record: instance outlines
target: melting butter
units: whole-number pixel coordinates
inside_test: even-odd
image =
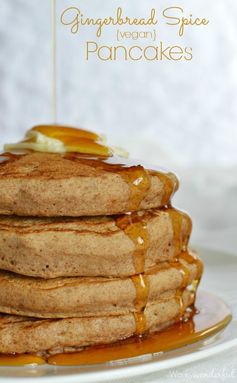
[[[64,143],[57,139],[49,137],[45,135],[35,131],[30,131],[28,132],[27,132],[24,140],[18,143],[14,144],[5,144],[4,146],[4,150],[6,151],[31,150],[40,152],[53,153],[64,153],[66,152],[66,148],[64,144]]]
[[[100,136],[94,133],[85,130],[69,127],[57,125],[40,125],[33,128],[26,133],[25,137],[21,142],[13,144],[8,144],[4,145],[4,150],[9,151],[30,150],[38,152],[53,153],[60,153],[60,154],[72,152],[97,156],[111,157],[114,153],[121,157],[128,157],[128,153],[124,150],[120,148],[107,146],[106,141],[104,136]]]

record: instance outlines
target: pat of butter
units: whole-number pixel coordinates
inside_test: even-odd
[[[48,137],[47,136],[35,131],[28,131],[26,134],[25,139],[24,141],[14,144],[5,144],[4,147],[4,151],[19,150],[26,149],[36,151],[50,153],[64,153],[66,152],[66,148],[63,142],[60,141],[60,140]]]
[[[65,127],[63,127],[64,131],[64,140],[59,138],[53,138],[49,136],[34,129],[29,130],[26,134],[24,140],[18,143],[12,144],[4,144],[4,150],[7,151],[31,150],[33,151],[47,153],[57,153],[62,154],[68,152],[75,152],[84,154],[108,156],[108,157],[116,153],[120,157],[128,157],[128,153],[123,149],[116,147],[108,147],[106,144],[106,140],[104,136],[98,136],[100,142],[83,138],[78,137],[77,142],[73,141],[73,137],[70,143],[70,135],[65,134]]]

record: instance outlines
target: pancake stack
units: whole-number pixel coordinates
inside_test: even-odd
[[[24,154],[3,154],[0,158],[0,310],[0,353],[35,353],[46,356],[64,352],[73,352],[89,346],[111,343],[134,336],[160,331],[175,322],[186,318],[195,300],[195,292],[202,273],[202,264],[195,253],[187,249],[192,225],[188,215],[170,206],[171,197],[179,186],[175,174],[145,169],[142,165],[120,164],[121,160],[92,158],[75,153],[59,154],[29,152]]]

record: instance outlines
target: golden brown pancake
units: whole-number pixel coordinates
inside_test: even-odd
[[[53,218],[44,219],[36,218],[0,217],[0,268],[6,270],[25,275],[46,278],[53,278],[61,276],[127,276],[146,271],[160,262],[169,261],[179,254],[183,247],[187,245],[191,230],[191,220],[188,215],[180,211],[172,209],[152,210],[115,217]]]
[[[199,273],[199,269],[195,263],[189,263],[181,259],[179,267],[176,263],[174,265],[166,263],[161,264],[148,274],[140,275],[124,279],[116,278],[105,278],[101,277],[93,278],[59,278],[47,280],[38,278],[23,277],[16,274],[0,271],[0,312],[4,313],[44,318],[82,317],[110,315],[120,315],[137,311],[137,298],[142,291],[143,295],[140,303],[143,307],[148,306],[159,300],[168,300],[175,296],[176,290],[187,286],[195,280],[200,278]],[[144,293],[144,286],[146,290]]]
[[[136,320],[133,313],[122,315],[94,317],[55,319],[37,319],[25,317],[9,315],[2,315],[0,322],[0,353],[41,353],[54,354],[65,351],[69,352],[86,346],[110,343],[127,338],[135,334],[137,330]],[[179,300],[172,298],[169,300],[159,301],[146,308],[144,313],[146,321],[146,331],[152,332],[161,330],[174,322],[180,314],[180,307]],[[194,300],[194,294],[186,289],[183,293],[183,308],[192,304]]]
[[[101,160],[91,159],[74,154],[65,154],[67,155],[40,153],[35,152],[20,156],[9,155],[1,156],[0,161],[0,188],[1,192],[0,205],[0,214],[6,215],[31,216],[46,216],[50,217],[61,216],[73,216],[71,217],[119,214],[128,212],[160,207],[166,205],[179,185],[176,176],[171,173],[158,172],[146,170],[140,165],[135,166],[130,164],[124,166],[107,163]]]

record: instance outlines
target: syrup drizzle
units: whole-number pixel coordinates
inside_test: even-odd
[[[150,187],[150,177],[148,173],[144,168],[143,166],[139,165],[138,166],[129,168],[125,171],[120,172],[121,175],[129,187],[130,191],[130,202],[128,208],[129,211],[134,211],[138,210],[142,201],[145,197]]]
[[[57,120],[57,44],[56,23],[56,0],[51,0],[51,4],[52,24],[52,75],[52,116],[54,124],[56,124]]]
[[[197,271],[197,275],[196,280],[200,281],[203,271],[203,264],[200,258],[193,252],[184,251],[180,254],[179,258],[185,261],[190,264],[195,264]]]
[[[176,320],[184,318],[185,312],[185,306],[183,300],[183,293],[186,288],[189,284],[190,280],[190,272],[188,268],[182,263],[182,260],[189,264],[194,264],[196,267],[196,276],[195,280],[191,283],[191,290],[193,294],[193,300],[195,300],[196,293],[198,285],[199,285],[203,270],[203,265],[201,261],[193,252],[189,252],[186,250],[181,252],[174,262],[169,263],[174,267],[177,268],[181,273],[183,277],[182,285],[178,290],[177,288],[175,299],[180,308],[179,315]]]
[[[149,292],[149,288],[148,277],[147,275],[139,274],[140,275],[135,275],[131,277],[132,280],[134,284],[136,290],[135,307],[134,317],[136,326],[136,333],[139,337],[140,336],[146,332],[147,326],[146,320],[145,313],[144,313],[148,299]]]
[[[182,285],[176,290],[175,299],[179,307],[179,313],[176,319],[177,320],[181,320],[183,317],[185,313],[185,307],[183,299],[183,293],[187,286],[188,286],[190,277],[190,272],[188,268],[181,262],[180,261],[180,257],[177,257],[175,261],[170,262],[170,266],[176,268],[180,273],[182,277]]]
[[[175,298],[176,302],[179,308],[179,313],[176,318],[175,321],[181,321],[183,318],[186,310],[185,307],[183,299],[183,295],[184,289],[180,288],[176,290]]]
[[[173,239],[175,250],[175,255],[179,254],[182,251],[186,251],[187,249],[188,244],[190,235],[192,230],[192,222],[189,216],[185,213],[170,206],[169,207],[165,207],[164,209],[169,215],[172,223],[173,229]],[[187,228],[186,232],[190,233],[189,234],[188,236],[184,235],[183,225],[186,225]]]
[[[179,182],[177,178],[175,184],[170,177],[167,180],[167,177],[165,173],[159,172],[159,178],[163,185],[164,190],[162,198],[161,205],[164,206],[168,204],[173,195],[177,190],[179,186]],[[153,176],[157,176],[157,171],[150,171]],[[168,173],[168,175],[171,175],[171,173]]]
[[[137,213],[127,214],[118,216],[116,220],[116,224],[120,229],[124,231],[127,236],[134,242],[135,248],[133,255],[134,265],[136,275],[137,274],[143,273],[145,268],[145,255],[149,245],[149,235],[147,229],[147,219],[148,213],[144,212],[139,212]]]

